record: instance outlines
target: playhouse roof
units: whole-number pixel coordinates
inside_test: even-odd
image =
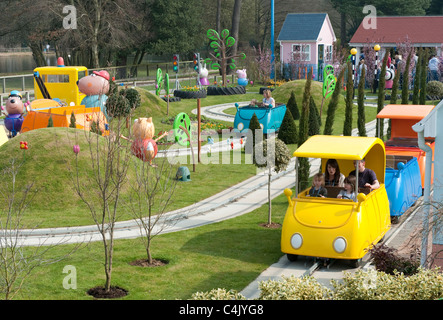
[[[363,20],[350,41],[350,45],[364,44],[365,43],[374,41],[375,43],[386,44],[395,44],[400,42],[404,42],[406,37],[416,46],[431,45],[441,45],[443,42],[443,35],[441,31],[443,28],[443,16],[397,16],[393,17],[377,17],[375,29],[364,28]]]
[[[328,15],[325,13],[289,13],[286,17],[277,40],[280,41],[292,41],[296,40],[301,41],[310,41],[308,40],[316,41],[318,37],[324,22]]]

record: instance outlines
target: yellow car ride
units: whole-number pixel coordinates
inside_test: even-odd
[[[295,151],[293,156],[297,157],[296,166],[300,157],[321,159],[321,171],[325,172],[326,163],[328,159],[336,159],[339,165],[340,171],[346,176],[357,167],[360,161],[365,160],[366,167],[374,171],[381,186],[376,189],[360,188],[357,182],[355,188],[357,196],[357,201],[337,198],[339,191],[345,188],[337,187],[326,187],[328,193],[326,198],[318,197],[308,197],[309,188],[298,193],[299,180],[296,181],[295,197],[292,197],[292,192],[289,188],[284,191],[289,203],[282,227],[281,244],[281,251],[287,254],[289,260],[293,261],[300,255],[322,258],[341,259],[351,260],[353,266],[358,266],[362,258],[373,245],[380,241],[390,228],[390,216],[389,203],[384,183],[386,158],[384,144],[381,139],[368,137],[332,136],[324,136],[318,135],[310,138]],[[359,170],[356,170],[357,181]]]

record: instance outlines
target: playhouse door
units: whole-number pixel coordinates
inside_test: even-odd
[[[323,77],[324,61],[324,44],[319,44],[318,47],[318,63],[317,65],[318,75],[317,77],[318,81],[323,81]]]

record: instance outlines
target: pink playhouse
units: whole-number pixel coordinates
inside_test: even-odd
[[[324,67],[328,64],[332,64],[333,48],[333,43],[337,40],[327,13],[291,13],[287,15],[277,40],[280,45],[280,58],[282,63],[281,70],[284,78],[289,79],[304,79],[311,68],[313,69],[314,80],[322,81]]]

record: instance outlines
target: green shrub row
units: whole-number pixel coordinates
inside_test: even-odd
[[[260,290],[260,295],[258,300],[434,300],[443,298],[443,276],[439,268],[431,269],[427,269],[419,268],[416,274],[409,276],[396,272],[393,275],[371,269],[366,271],[360,270],[354,273],[349,272],[345,272],[342,281],[331,280],[332,290],[320,284],[313,276],[299,278],[294,276],[285,277],[281,280],[269,280],[260,282],[259,286]],[[192,299],[197,300],[242,300],[246,299],[243,295],[234,290],[218,289],[214,289],[208,292],[197,292],[192,295]]]

